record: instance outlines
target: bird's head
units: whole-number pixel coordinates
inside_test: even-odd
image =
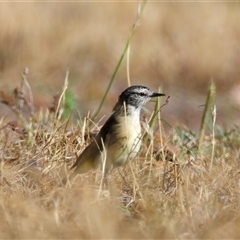
[[[119,97],[119,101],[122,103],[126,102],[125,103],[127,107],[128,106],[135,107],[136,109],[140,108],[149,101],[153,98],[156,97],[165,96],[165,94],[153,92],[148,88],[144,86],[132,86],[123,91]]]

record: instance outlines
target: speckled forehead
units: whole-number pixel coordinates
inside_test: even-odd
[[[140,88],[139,87],[138,92],[142,93],[140,92],[144,93],[147,93],[152,91],[148,88],[144,87]]]
[[[134,93],[147,93],[151,90],[149,88],[142,86],[133,86],[132,89],[129,89],[129,92]]]

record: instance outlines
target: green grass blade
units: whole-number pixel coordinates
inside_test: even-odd
[[[70,90],[66,90],[63,104],[64,111],[63,112],[62,119],[64,120],[68,118],[69,118],[70,115],[75,108],[76,106],[76,100],[74,95]]]
[[[153,129],[156,123],[158,114],[160,112],[160,108],[162,100],[162,97],[157,97],[155,101],[154,112],[152,118],[150,120],[149,125],[151,129]],[[158,92],[160,93],[162,92],[161,88],[160,87]]]
[[[109,83],[102,99],[99,105],[99,106],[96,111],[93,115],[92,120],[93,120],[96,118],[100,111],[104,103],[112,85],[115,79],[117,73],[120,67],[128,49],[131,41],[133,37],[137,27],[139,24],[140,19],[142,15],[145,5],[147,1],[145,0],[141,2],[138,9],[138,12],[136,20],[134,24],[131,32],[124,49],[122,54],[114,71]]]
[[[198,149],[200,149],[204,136],[208,120],[212,110],[212,108],[214,104],[215,99],[216,89],[214,82],[212,81],[208,89],[208,93],[206,102],[204,112],[201,123],[201,125],[198,142]]]
[[[153,130],[155,126],[157,119],[158,113],[160,113],[160,109],[162,100],[162,97],[158,97],[155,101],[155,104],[153,113],[149,121],[149,129]],[[149,137],[147,132],[146,132],[143,137],[143,142],[147,142],[147,141]],[[162,91],[162,90],[160,87],[158,92],[161,93]]]

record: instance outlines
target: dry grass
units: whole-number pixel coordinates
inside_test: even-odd
[[[240,131],[237,127],[229,129],[216,128],[214,159],[211,167],[212,151],[212,135],[205,136],[201,145],[201,153],[197,148],[197,134],[187,129],[176,128],[166,137],[160,120],[156,129],[142,147],[140,154],[135,160],[123,167],[114,170],[110,175],[109,186],[100,190],[100,176],[98,172],[92,172],[84,176],[80,176],[65,185],[61,181],[68,173],[68,168],[75,162],[76,157],[85,147],[89,140],[86,124],[82,121],[77,125],[68,120],[64,122],[59,118],[63,105],[58,102],[61,98],[54,98],[53,104],[49,107],[52,111],[45,109],[34,112],[29,106],[27,94],[17,95],[14,100],[9,96],[2,99],[5,104],[11,108],[18,117],[19,121],[6,123],[2,118],[0,134],[1,161],[0,226],[0,238],[134,238],[235,238],[239,236],[239,211],[240,207],[239,188],[240,179],[239,164],[240,146],[239,135]],[[24,105],[17,105],[19,98],[24,100]],[[145,121],[150,117],[145,114]]]
[[[214,139],[211,131],[203,136],[201,144],[201,151],[198,150],[198,133],[186,127],[169,127],[161,121],[155,126],[154,131],[143,145],[140,153],[135,160],[111,173],[109,186],[100,190],[100,177],[98,172],[93,172],[83,177],[79,177],[65,185],[61,181],[68,173],[69,168],[89,142],[89,131],[99,131],[100,123],[92,124],[90,128],[83,118],[91,108],[93,112],[97,106],[95,101],[101,99],[106,86],[122,52],[136,15],[138,3],[1,3],[0,14],[0,25],[1,29],[0,44],[5,47],[0,50],[1,108],[0,117],[7,111],[8,115],[0,119],[0,239],[41,238],[173,238],[177,239],[190,238],[238,238],[240,234],[240,199],[239,195],[240,179],[239,163],[240,153],[239,127],[230,127],[232,122],[236,122],[233,113],[239,114],[239,99],[234,87],[239,85],[239,8],[238,3],[149,3],[146,6],[140,25],[131,44],[130,71],[132,83],[158,87],[162,84],[167,95],[171,95],[169,103],[163,108],[161,114],[168,123],[178,123],[199,128],[201,119],[202,110],[195,109],[205,101],[205,89],[211,77],[215,80],[217,91],[217,119],[224,119],[227,123],[226,127],[215,126]],[[122,66],[99,118],[112,107],[112,102],[116,100],[119,90],[126,87],[126,68]],[[58,105],[62,95],[55,90],[60,88],[68,67],[70,68],[69,82],[64,85],[73,92],[64,92],[67,103]],[[75,112],[70,116],[66,109],[70,111],[75,103],[73,96],[79,96],[81,115],[76,117]],[[14,88],[19,80],[18,74],[26,65],[31,69],[29,74],[23,74],[20,86]],[[146,111],[145,119],[151,118]],[[33,93],[35,106],[31,99]]]

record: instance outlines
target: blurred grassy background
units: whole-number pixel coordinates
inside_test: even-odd
[[[32,87],[35,100],[38,106],[47,106],[52,100],[53,94],[61,91],[67,68],[70,72],[70,84],[69,88],[77,98],[79,112],[85,116],[89,110],[93,112],[97,107],[120,57],[136,17],[138,2],[113,3],[102,3],[55,3],[33,2],[31,3],[0,3],[0,89],[9,92],[20,82],[20,76],[24,67],[28,67],[30,71],[28,79]],[[210,79],[214,79],[217,89],[217,123],[236,124],[239,118],[240,92],[240,30],[239,26],[240,18],[240,3],[158,3],[148,2],[131,44],[130,61],[130,69],[131,83],[145,85],[155,90],[162,85],[164,93],[171,96],[169,104],[162,111],[162,117],[171,125],[182,124],[194,129],[199,129],[203,107],[198,107],[204,104]],[[126,58],[119,72],[100,115],[108,114],[121,91],[127,87]],[[1,103],[1,116],[9,110]]]

